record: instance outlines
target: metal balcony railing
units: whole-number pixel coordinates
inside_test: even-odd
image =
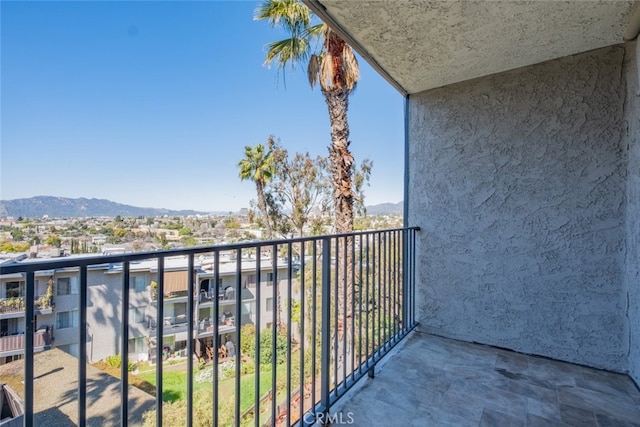
[[[17,334],[13,335],[9,335],[0,337],[0,355],[5,352],[9,352],[13,351],[22,350],[25,348],[25,334]],[[48,331],[38,331],[34,333],[33,344],[36,349],[51,345],[51,333]]]
[[[26,306],[24,297],[14,297],[12,298],[0,299],[0,314],[16,313],[20,313],[24,312]],[[35,309],[40,311],[49,310],[53,309],[53,303],[51,298],[44,296],[35,296]]]
[[[324,236],[141,253],[55,260],[1,266],[0,274],[23,273],[26,283],[26,301],[34,301],[35,272],[73,267],[79,269],[79,325],[87,325],[88,269],[96,265],[122,265],[121,312],[127,314],[130,305],[131,265],[143,260],[157,260],[157,293],[161,303],[153,305],[156,319],[164,319],[164,283],[165,259],[184,255],[188,266],[188,295],[198,295],[195,260],[212,259],[213,283],[220,282],[221,257],[231,254],[235,265],[235,295],[243,295],[249,275],[255,275],[254,298],[249,302],[237,297],[232,305],[222,303],[224,297],[217,292],[205,296],[211,311],[203,317],[198,298],[187,298],[186,327],[186,347],[178,350],[186,356],[186,402],[183,406],[185,425],[194,426],[194,405],[195,357],[213,366],[208,391],[211,401],[210,414],[214,425],[310,425],[326,416],[330,409],[359,379],[372,374],[376,363],[415,327],[415,238],[417,228],[402,228]],[[26,314],[24,391],[25,425],[34,425],[34,304],[26,303]],[[131,422],[128,373],[130,316],[120,315],[118,322],[119,350],[121,355],[120,424],[125,427]],[[78,339],[77,425],[87,424],[87,332],[81,326]],[[156,321],[150,332],[155,343],[151,359],[159,361],[178,348],[168,349],[162,340],[166,330],[172,326]],[[155,364],[155,420],[157,426],[163,425],[163,362]],[[220,389],[222,379],[218,365],[224,360],[224,365],[233,366],[231,393],[226,382],[224,394]],[[253,366],[252,378],[245,377],[248,364]],[[101,303],[92,299],[89,305],[94,310]],[[271,280],[267,285],[264,278],[267,274]]]

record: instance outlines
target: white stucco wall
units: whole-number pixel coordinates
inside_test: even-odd
[[[640,78],[638,61],[640,61],[640,44],[636,42],[627,44],[625,67],[625,74],[627,78],[627,100],[625,106],[625,119],[627,127],[626,132],[628,152],[627,175],[626,236],[627,243],[626,260],[626,287],[629,309],[628,313],[630,326],[629,335],[630,346],[629,361],[629,372],[636,384],[640,384],[640,86],[639,82]]]
[[[421,226],[418,245],[418,316],[423,330],[451,337],[509,348],[515,350],[622,372],[628,370],[629,334],[625,285],[625,206],[626,145],[624,125],[625,87],[623,68],[625,48],[614,46],[412,95],[409,110],[409,225]]]

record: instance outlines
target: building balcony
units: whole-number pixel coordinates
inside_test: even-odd
[[[0,319],[20,317],[24,316],[25,312],[25,297],[16,297],[14,298],[0,299]],[[50,314],[53,312],[54,304],[53,298],[48,298],[45,296],[37,296],[35,300],[35,306],[34,304],[35,314],[38,315]]]
[[[26,339],[24,334],[16,334],[14,335],[9,335],[0,337],[0,357],[7,357],[21,354],[24,352]],[[34,352],[42,351],[51,347],[52,340],[52,336],[51,332],[47,330],[48,331],[36,331],[33,336],[34,339],[33,344]]]
[[[236,301],[235,291],[231,287],[226,291],[218,292],[217,299],[215,292],[209,292],[201,291],[198,295],[198,304],[200,308],[210,307],[217,301],[222,306],[230,306],[235,305]],[[241,293],[242,296],[241,301],[246,302],[250,302],[255,300],[255,294],[248,289],[244,288]]]

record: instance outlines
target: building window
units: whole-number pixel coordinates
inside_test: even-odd
[[[147,349],[146,350],[145,339],[142,337],[137,337],[139,338],[135,338],[129,339],[129,353],[132,354],[137,354],[146,353]]]
[[[261,282],[266,284],[268,286],[272,286],[273,284],[274,275],[271,271],[270,273],[262,273],[261,278]]]
[[[256,275],[254,274],[252,274],[247,276],[247,280],[246,282],[250,285],[252,285],[256,283]]]
[[[57,279],[57,287],[56,291],[58,296],[63,295],[73,295],[78,294],[78,286],[77,281],[67,277],[65,278],[61,278]]]
[[[145,321],[145,317],[144,313],[145,311],[145,307],[134,307],[129,309],[129,320],[130,324],[135,324],[142,323]]]
[[[272,312],[273,310],[273,298],[267,298],[266,301],[266,311],[268,312]]]
[[[24,281],[15,281],[11,282],[6,282],[6,298],[15,298],[24,297]]]
[[[146,284],[145,277],[141,276],[132,276],[131,278],[130,289],[134,289],[137,292],[143,292],[145,291],[147,286]]]
[[[57,329],[73,328],[78,327],[78,310],[73,310],[69,311],[56,312],[56,325]]]

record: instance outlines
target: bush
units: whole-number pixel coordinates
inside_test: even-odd
[[[228,360],[219,365],[219,378],[218,376],[219,381],[229,378],[235,377],[235,361],[233,360]]]
[[[120,355],[113,355],[105,358],[105,361],[110,367],[115,368],[120,368],[122,363],[122,359]],[[135,370],[135,363],[134,363],[130,360],[128,360],[128,371],[130,372]]]
[[[260,364],[262,365],[271,363],[273,354],[272,350],[273,342],[273,329],[266,329],[260,332]],[[287,343],[287,339],[284,334],[278,333],[276,339],[276,344],[275,348],[276,354],[276,364],[280,364],[286,362]],[[255,349],[252,350],[251,356],[255,361]]]
[[[241,339],[240,337],[241,345],[241,349],[240,347],[241,354],[251,355],[255,355],[255,341],[256,329],[255,325],[249,323],[242,326],[241,331]]]

